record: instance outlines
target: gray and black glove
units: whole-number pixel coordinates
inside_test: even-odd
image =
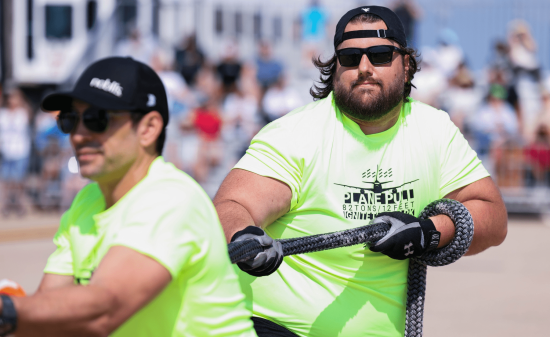
[[[277,241],[275,241],[264,232],[261,228],[253,226],[249,226],[244,229],[235,233],[231,239],[231,242],[244,241],[244,240],[253,239],[259,242],[264,247],[268,247],[262,252],[257,254],[255,258],[243,262],[237,263],[238,267],[245,272],[253,276],[257,277],[270,275],[277,270],[283,260],[283,251],[281,243]]]
[[[401,260],[408,258],[419,256],[428,251],[434,250],[438,246],[440,239],[440,232],[437,231],[433,222],[429,219],[420,219],[408,214],[400,212],[385,212],[377,215],[377,217],[371,221],[371,224],[382,223],[386,223],[391,225],[389,232],[382,238],[376,242],[368,245],[371,251],[376,252],[380,252],[394,259]]]

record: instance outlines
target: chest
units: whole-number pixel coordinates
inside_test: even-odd
[[[324,149],[305,161],[302,184],[295,211],[301,219],[308,217],[313,221],[303,221],[316,227],[321,222],[325,227],[319,232],[326,232],[364,225],[383,212],[402,212],[418,216],[425,205],[439,197],[440,186],[440,160],[437,146],[419,132],[400,131],[389,139],[379,142],[366,142],[351,135],[342,133],[336,135],[334,141],[323,143]]]
[[[70,229],[69,233],[71,245],[71,251],[75,281],[77,284],[87,284],[103,258],[111,246],[116,229],[110,228],[92,215],[88,213],[80,216],[76,219]]]

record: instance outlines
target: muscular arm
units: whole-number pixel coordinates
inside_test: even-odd
[[[70,285],[74,284],[74,279],[72,275],[64,275],[45,273],[38,288],[37,293],[51,290],[57,288],[70,286]]]
[[[503,242],[507,233],[507,212],[498,188],[490,177],[487,177],[452,192],[444,197],[460,201],[469,211],[474,221],[474,234],[473,241],[466,255],[473,255],[481,252],[492,246],[497,246]],[[444,215],[439,215],[431,218],[437,228],[441,233],[440,247],[450,243],[454,235],[454,226],[450,218]]]
[[[228,243],[235,232],[243,229],[248,226],[256,226],[264,228],[275,220],[289,211],[291,202],[292,193],[288,185],[278,180],[262,176],[245,170],[237,169],[233,169],[224,180],[220,188],[213,201],[217,211]]]
[[[85,286],[62,284],[69,279],[46,275],[43,280],[41,286],[42,290],[33,296],[13,299],[14,304],[18,313],[18,324],[17,337],[34,336],[107,336],[141,308],[158,295],[171,280],[171,276],[167,269],[158,262],[129,248],[116,246],[109,250],[94,273],[89,285]]]

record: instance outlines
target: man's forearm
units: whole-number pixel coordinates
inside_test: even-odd
[[[473,255],[481,252],[492,246],[500,245],[506,236],[506,227],[507,219],[506,210],[497,203],[479,200],[471,200],[463,203],[465,207],[469,210],[474,222],[474,237],[471,245],[466,255]],[[437,228],[441,233],[441,240],[438,249],[450,243],[455,234],[454,230],[454,226],[451,219],[445,215],[438,215],[431,218]]]
[[[508,219],[506,209],[503,203],[480,200],[471,200],[463,202],[463,205],[469,210],[474,222],[474,237],[471,245],[466,255],[473,255],[481,252],[493,246],[497,246],[503,242],[507,234],[507,223]]]
[[[227,242],[229,243],[232,237],[236,232],[245,228],[248,226],[255,226],[254,220],[250,214],[245,207],[234,201],[230,200],[225,200],[215,204],[216,210],[223,228]]]
[[[111,323],[111,318],[117,307],[115,296],[103,289],[91,285],[87,286],[74,286],[64,287],[42,292],[29,297],[12,297],[18,316],[18,327],[16,333],[16,337],[37,336],[53,336],[57,337],[70,336],[107,336],[114,328]]]

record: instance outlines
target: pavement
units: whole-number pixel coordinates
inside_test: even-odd
[[[424,337],[430,337],[515,337],[519,336],[540,337],[549,336],[546,320],[550,318],[550,264],[546,258],[550,244],[550,220],[533,216],[510,216],[508,237],[501,246],[492,248],[478,255],[464,258],[449,266],[434,268],[429,268],[424,321]],[[33,293],[38,287],[47,258],[55,249],[51,240],[59,219],[59,214],[35,214],[23,219],[10,219],[0,218],[0,279],[7,278],[17,281],[29,293]]]

